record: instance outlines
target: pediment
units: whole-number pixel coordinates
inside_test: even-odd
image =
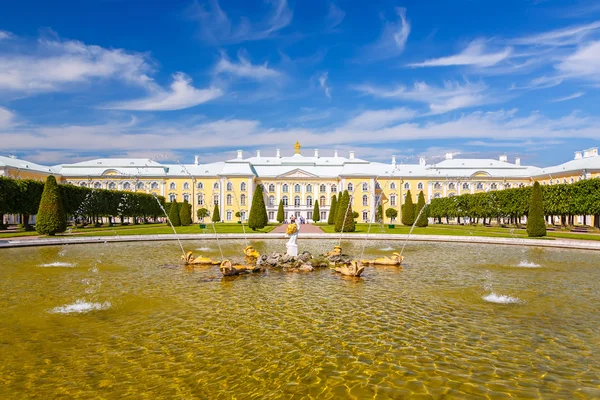
[[[298,168],[291,171],[285,173],[278,176],[278,178],[318,178],[318,176],[310,173],[299,168]]]

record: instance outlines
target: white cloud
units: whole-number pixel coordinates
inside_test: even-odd
[[[362,85],[354,88],[360,92],[381,98],[404,100],[428,104],[430,111],[435,114],[444,113],[456,109],[465,108],[488,103],[492,101],[483,93],[488,87],[483,83],[472,83],[468,81],[461,85],[459,82],[446,81],[443,87],[431,86],[424,82],[415,82],[412,88],[408,88],[404,86],[398,86],[395,88],[384,88],[367,85]]]
[[[221,57],[214,69],[214,73],[218,75],[221,74],[229,74],[238,77],[252,79],[260,81],[270,79],[277,79],[283,77],[282,73],[274,69],[269,68],[267,63],[260,65],[252,65],[252,63],[240,54],[238,54],[238,63],[232,62],[228,59],[226,53],[221,53]]]
[[[329,86],[328,85],[328,72],[324,72],[319,78],[319,83],[320,87],[324,90],[325,95],[330,99],[331,99],[331,90]]]
[[[209,0],[208,3],[201,4],[196,4],[190,9],[191,17],[199,21],[202,39],[207,42],[213,44],[231,44],[264,39],[274,36],[282,29],[289,25],[292,20],[293,14],[292,10],[288,7],[287,0],[269,0],[265,1],[272,4],[270,14],[265,20],[257,22],[251,22],[248,18],[242,17],[237,25],[232,23],[228,16],[220,7],[218,0]]]
[[[192,86],[191,78],[182,73],[177,73],[173,75],[173,81],[170,86],[170,90],[164,90],[156,85],[149,96],[144,98],[128,101],[110,104],[102,108],[108,109],[147,111],[161,111],[185,109],[210,101],[223,95],[222,89],[213,87],[205,89],[198,89]]]
[[[345,17],[345,12],[338,8],[334,3],[330,3],[327,19],[328,25],[327,29],[331,31],[335,30],[342,22]]]
[[[20,48],[21,53],[0,53],[0,89],[29,93],[47,92],[65,90],[72,88],[77,84],[88,82],[94,79],[118,79],[136,85],[147,85],[151,80],[147,75],[152,69],[144,54],[129,52],[122,49],[106,49],[99,46],[87,45],[79,41],[39,40],[36,46],[27,46]]]
[[[572,77],[580,77],[596,81],[600,81],[600,41],[595,41],[586,44],[578,48],[575,52],[564,59],[555,67],[567,76]]]
[[[7,109],[2,107],[0,107],[0,129],[9,127],[13,124],[14,118],[15,117],[14,113]]]
[[[409,120],[417,116],[417,112],[413,110],[402,107],[398,108],[381,110],[372,110],[363,112],[349,121],[345,126],[346,129],[361,129],[363,130],[376,129],[392,125],[401,121]]]
[[[397,21],[384,21],[384,28],[378,40],[374,43],[364,48],[362,53],[357,60],[359,62],[364,62],[382,60],[398,56],[404,51],[411,29],[410,23],[406,18],[406,9],[398,7],[394,9],[399,18]]]
[[[571,95],[559,98],[553,99],[552,102],[560,102],[567,101],[573,99],[578,98],[584,95],[586,93],[584,92],[578,92],[571,94]]]
[[[5,31],[0,30],[0,40],[9,39],[13,38],[14,36],[11,32]]]
[[[600,28],[600,21],[595,21],[595,22],[588,24],[554,30],[538,34],[515,39],[510,42],[519,45],[534,45],[557,46],[561,46],[572,45],[580,43],[586,38]]]
[[[512,49],[508,47],[496,52],[486,52],[485,42],[481,40],[474,40],[463,51],[458,54],[450,56],[427,60],[423,62],[408,64],[411,67],[428,67],[451,66],[466,66],[489,67],[507,59],[512,54]]]

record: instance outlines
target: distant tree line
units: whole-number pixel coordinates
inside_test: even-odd
[[[471,221],[489,223],[492,219],[503,220],[518,226],[521,218],[528,215],[532,193],[532,187],[522,187],[482,193],[466,194],[458,196],[432,199],[429,208],[429,216],[435,218],[441,223],[443,217],[447,223],[449,218],[457,218],[459,223],[461,218],[469,217]],[[548,220],[553,216],[560,217],[561,225],[566,226],[574,225],[574,217],[579,215],[584,216],[583,224],[587,225],[591,221],[587,221],[587,215],[594,215],[594,226],[598,228],[600,224],[600,178],[582,180],[572,184],[564,184],[541,186],[542,194],[543,213]]]

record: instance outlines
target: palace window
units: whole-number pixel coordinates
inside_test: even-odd
[[[368,191],[368,185],[366,182],[362,184],[362,190],[364,191]]]
[[[306,205],[308,206],[312,206],[313,204],[312,196],[308,196],[306,201]]]
[[[244,210],[243,209],[240,213],[240,217],[242,220],[246,220],[247,219],[246,216],[246,211]]]
[[[82,181],[83,182],[80,182],[79,186],[82,187],[87,187],[87,183]]]
[[[496,183],[492,183],[491,186],[491,190],[496,190],[498,186]]]
[[[453,193],[451,193],[447,196],[449,197],[453,197],[456,195]]]
[[[115,182],[111,182],[108,184],[108,188],[112,190],[115,190],[116,189],[116,185]]]
[[[198,196],[197,194],[197,205],[202,206],[204,205],[204,196],[203,194],[199,194]]]
[[[522,183],[520,183],[519,186],[521,188],[525,187],[526,186]]]
[[[326,191],[326,186],[325,184],[321,184],[320,187],[320,192],[325,193]]]
[[[448,184],[448,189],[453,190],[457,189],[456,188],[456,187],[455,183],[452,183],[452,182]]]
[[[202,188],[203,190],[203,184],[202,182],[198,182],[197,185],[197,189],[201,190]]]
[[[390,189],[392,190],[396,190],[396,183],[394,182],[393,181],[390,185]]]
[[[375,186],[376,189],[381,189],[381,186],[378,181],[377,183],[376,181]]]
[[[327,212],[325,211],[321,211],[320,214],[320,220],[322,221],[326,221],[327,219]]]
[[[213,198],[213,203],[214,205],[218,205],[219,203],[219,195],[214,195]]]
[[[173,181],[171,184],[170,182],[169,189],[172,190],[176,190],[176,185]]]
[[[172,202],[176,201],[176,195],[174,194],[170,194],[169,197],[169,201]]]
[[[411,189],[410,188],[410,183],[408,182],[407,181],[404,185],[404,189],[407,190]]]
[[[441,194],[439,193],[435,193],[434,196],[434,198],[440,198],[441,196]]]
[[[483,183],[479,182],[478,184],[477,182],[476,189],[479,190],[483,190],[484,186]]]
[[[217,189],[218,191],[219,187],[219,182],[215,182],[213,186],[213,189]]]
[[[287,196],[283,196],[282,199],[282,201],[284,206],[288,206],[288,198]]]
[[[301,186],[300,184],[297,184],[294,186],[294,190],[296,193],[301,192]]]
[[[159,188],[159,186],[157,182],[152,182],[151,185],[151,189],[154,190],[158,190]]]
[[[268,219],[270,220],[274,220],[275,215],[273,211],[269,211],[268,214]]]
[[[94,188],[96,189],[100,189],[102,186],[103,185],[99,182],[95,182],[97,183],[94,183]]]
[[[189,190],[190,188],[190,186],[188,182],[185,182],[183,185],[183,190]]]
[[[226,213],[226,218],[229,222],[230,221],[232,220],[232,216],[233,214],[231,210],[228,210]]]
[[[347,190],[350,192],[354,191],[353,190],[353,185],[352,183],[348,183]]]
[[[574,183],[574,178],[572,177],[571,176],[570,181],[571,184]]]
[[[231,194],[227,194],[226,199],[226,204],[227,206],[231,206],[232,204],[232,198]]]
[[[190,198],[189,194],[184,194],[183,197],[184,201],[187,201],[189,203]]]
[[[228,191],[232,191],[233,189],[233,184],[230,182],[228,182],[226,186],[226,190]]]
[[[563,184],[567,184],[567,180],[565,177],[563,180]]]
[[[307,184],[306,188],[306,192],[309,193],[310,193],[314,190],[313,189],[311,184]]]
[[[419,190],[423,190],[424,188],[424,184],[421,182],[419,182],[417,186],[418,191]]]
[[[506,183],[505,186],[506,190],[507,189],[511,188],[511,184],[510,183]]]
[[[247,205],[246,204],[246,196],[245,194],[241,194],[240,199],[240,204],[243,206]]]
[[[268,202],[269,206],[274,206],[275,204],[275,198],[272,194],[270,197],[269,195]]]
[[[142,182],[138,182],[136,186],[138,190],[141,190],[145,189],[145,184]]]
[[[275,192],[275,185],[271,183],[270,185],[269,183],[268,190],[270,192]]]
[[[125,182],[123,185],[123,189],[128,190],[132,189],[131,188],[131,184],[129,182]]]
[[[282,187],[282,192],[287,193],[288,191],[288,185],[286,184],[285,183]]]
[[[331,192],[333,193],[337,192],[337,187],[335,184],[331,186]]]
[[[467,190],[469,189],[469,184],[467,183],[463,183],[462,188],[462,189]]]
[[[368,204],[368,197],[367,195],[363,195],[362,198],[362,204],[363,206],[367,206]]]
[[[240,190],[242,191],[246,191],[246,188],[247,186],[245,182],[242,182],[240,185]]]
[[[300,206],[301,202],[300,196],[295,196],[294,199],[294,205],[296,206]]]
[[[391,195],[390,198],[390,205],[392,206],[396,206],[396,195]]]
[[[442,186],[439,182],[436,182],[434,185],[434,189],[437,190],[441,190]]]
[[[362,217],[363,221],[366,221],[364,222],[368,221],[368,213],[369,215],[368,211],[363,211],[362,213]]]
[[[325,196],[321,196],[319,200],[320,206],[322,207],[326,206],[326,198]]]

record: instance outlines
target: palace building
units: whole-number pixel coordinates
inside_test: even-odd
[[[243,151],[239,150],[235,159],[201,165],[197,156],[193,164],[163,164],[149,159],[107,158],[54,166],[44,166],[12,157],[0,157],[0,176],[45,180],[48,175],[55,175],[58,182],[99,189],[141,191],[164,196],[167,201],[189,201],[194,219],[199,208],[207,208],[211,213],[215,204],[219,205],[221,218],[225,222],[237,222],[236,213],[240,211],[241,219],[247,219],[256,185],[262,185],[269,219],[275,222],[279,203],[283,201],[286,220],[290,215],[301,216],[310,221],[313,217],[314,202],[319,202],[320,220],[327,220],[332,196],[348,189],[352,199],[352,209],[359,213],[358,221],[373,221],[380,200],[386,209],[392,207],[401,212],[401,206],[409,189],[415,203],[421,190],[427,199],[496,190],[531,185],[536,180],[545,185],[568,183],[600,176],[600,160],[597,147],[576,153],[573,160],[548,168],[521,165],[519,157],[510,162],[505,154],[496,159],[458,159],[448,153],[443,161],[432,164],[422,157],[417,164],[400,164],[393,156],[390,163],[370,162],[356,157],[352,150],[346,158],[334,150],[333,154],[323,155],[316,149],[305,155],[297,141],[292,156],[284,156],[279,149],[273,155],[263,155],[260,150],[250,157],[244,157]]]

